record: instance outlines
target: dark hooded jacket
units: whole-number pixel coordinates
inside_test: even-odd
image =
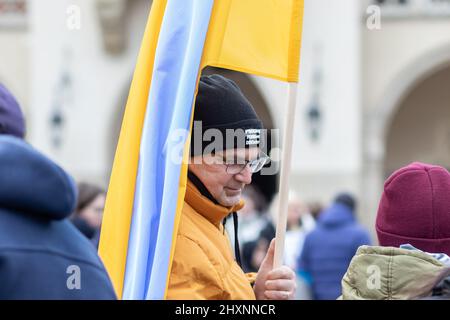
[[[337,299],[341,294],[341,280],[345,273],[353,256],[354,256],[359,246],[371,243],[368,233],[357,223],[351,210],[348,206],[340,203],[335,203],[321,214],[316,227],[305,239],[303,249],[299,259],[298,266],[300,274],[307,274],[312,282],[312,292],[315,299],[324,300]]]
[[[75,207],[77,194],[74,181],[59,167],[23,141],[13,137],[0,135],[0,299],[115,299],[114,291],[108,276],[92,244],[66,219]]]

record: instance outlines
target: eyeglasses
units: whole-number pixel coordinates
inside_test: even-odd
[[[270,158],[269,156],[262,152],[261,152],[256,159],[252,160],[250,160],[240,161],[243,163],[226,163],[226,161],[225,160],[226,168],[226,172],[229,174],[235,175],[240,173],[247,167],[251,168],[250,169],[251,173],[256,173],[260,171],[266,164],[270,162]]]

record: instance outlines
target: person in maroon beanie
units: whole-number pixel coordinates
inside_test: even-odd
[[[375,226],[380,246],[363,246],[359,248],[342,280],[342,295],[340,299],[348,300],[375,299],[383,300],[406,299],[450,299],[450,174],[444,167],[415,162],[394,172],[387,180],[384,185],[384,189],[380,202]]]
[[[398,170],[385,182],[383,195],[380,202],[376,222],[376,229],[379,242],[381,246],[389,246],[398,247],[403,244],[410,244],[420,250],[435,253],[444,253],[450,256],[450,174],[445,168],[416,162]]]

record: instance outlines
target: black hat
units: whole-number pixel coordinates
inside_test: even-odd
[[[205,141],[204,133],[211,129],[215,129],[216,133],[221,132],[223,139],[221,143],[224,149],[243,147],[258,147],[261,143],[261,130],[263,126],[254,109],[235,82],[220,75],[201,76],[195,106],[193,132],[191,139],[191,156],[202,154],[206,146],[215,141],[215,137]],[[234,138],[230,139],[225,138],[234,132],[235,134]]]

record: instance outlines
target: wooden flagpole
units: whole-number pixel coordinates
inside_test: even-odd
[[[285,239],[287,220],[289,185],[289,180],[292,158],[294,128],[298,83],[288,83],[288,106],[286,114],[284,133],[282,143],[281,165],[280,182],[278,201],[278,219],[276,231],[275,249],[274,258],[274,269],[282,266],[283,262]]]

